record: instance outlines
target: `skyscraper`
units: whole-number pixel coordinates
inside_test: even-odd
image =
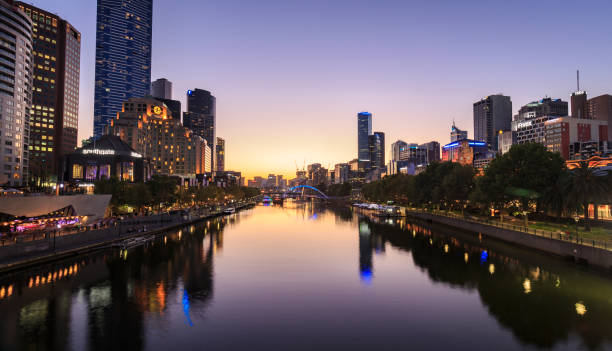
[[[15,3],[32,19],[36,34],[33,39],[34,75],[32,97],[29,155],[30,177],[35,183],[40,184],[50,180],[58,174],[61,157],[66,154],[73,152],[77,145],[79,96],[80,60],[80,33],[69,23],[56,15],[22,2]]]
[[[0,39],[2,59],[0,63],[0,77],[2,81],[0,85],[0,107],[2,114],[2,128],[1,132],[2,158],[0,158],[0,183],[18,186],[26,183],[28,176],[29,143],[31,103],[33,68],[32,64],[33,38],[33,27],[32,20],[20,9],[11,3],[0,0]]]
[[[371,135],[372,129],[372,114],[368,112],[359,112],[357,118],[358,116],[358,160],[360,163],[360,170],[369,166],[370,159],[369,140],[369,135]]]
[[[450,139],[451,143],[452,142],[469,138],[468,137],[468,132],[464,130],[462,130],[457,127],[456,126],[454,120],[451,128]]]
[[[148,95],[151,87],[151,53],[152,31],[152,0],[97,0],[95,91],[94,112],[94,138],[102,135],[106,126],[122,108],[123,101],[133,97],[142,97]]]
[[[151,95],[156,98],[167,99],[172,100],[172,82],[171,82],[165,78],[161,78],[154,81],[151,85]]]
[[[216,98],[208,91],[200,89],[187,90],[187,110],[183,115],[183,125],[192,130],[195,134],[200,136],[206,140],[211,149],[211,159],[212,169],[215,170],[216,144]]]
[[[437,141],[433,141],[419,145],[419,148],[422,148],[426,150],[426,160],[427,164],[431,164],[431,163],[440,161],[441,157],[440,152],[440,145]]]
[[[220,172],[226,171],[225,170],[225,140],[222,138],[217,137],[216,140],[216,170]]]
[[[494,150],[498,150],[498,140],[497,136],[500,131],[511,130],[512,114],[512,103],[510,97],[499,94],[500,95],[490,95],[473,104],[474,130],[474,140],[487,142],[489,147]]]
[[[399,161],[402,159],[400,159],[402,152],[403,151],[408,147],[407,143],[401,140],[399,140],[391,144],[391,160],[389,161]]]
[[[383,132],[375,132],[369,136],[369,149],[370,157],[369,155],[370,163],[370,168],[376,168],[381,169],[385,167],[385,136]]]

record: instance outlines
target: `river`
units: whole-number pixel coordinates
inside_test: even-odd
[[[167,233],[148,245],[127,251],[109,249],[0,277],[0,350],[296,350],[435,350],[450,349],[491,350],[589,350],[612,349],[612,276],[551,257],[445,227],[409,221],[368,218],[348,208],[332,208],[316,203],[287,202],[284,206],[260,206],[228,216],[213,219]]]

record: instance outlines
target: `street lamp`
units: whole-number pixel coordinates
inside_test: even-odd
[[[580,217],[579,216],[577,212],[576,212],[574,216],[574,218],[576,225],[576,237],[578,241],[578,235],[579,237],[578,230],[578,225]]]

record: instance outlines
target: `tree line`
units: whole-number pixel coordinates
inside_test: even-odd
[[[145,207],[150,207],[155,210],[159,210],[177,204],[181,205],[204,204],[223,202],[227,200],[242,200],[254,197],[260,194],[259,189],[237,186],[222,188],[212,185],[201,187],[191,187],[185,188],[180,186],[180,182],[177,178],[161,175],[155,175],[148,182],[132,183],[119,180],[115,177],[96,181],[94,185],[94,194],[112,194],[110,206],[114,213],[125,212],[126,207],[131,207],[137,212],[142,212]]]
[[[576,168],[569,170],[560,154],[548,151],[545,146],[537,143],[514,144],[508,152],[495,158],[480,174],[472,166],[449,162],[440,162],[431,164],[422,172],[415,176],[398,174],[386,177],[379,181],[366,184],[361,188],[365,199],[378,202],[391,201],[401,204],[434,209],[487,213],[492,209],[496,210],[502,222],[506,214],[523,216],[526,220],[529,215],[540,216],[554,216],[558,220],[571,218],[582,212],[585,219],[589,219],[589,204],[601,204],[612,203],[612,174],[604,169],[590,167],[586,161]],[[598,213],[594,210],[594,218],[598,220]],[[585,220],[585,227],[589,229],[589,221]]]

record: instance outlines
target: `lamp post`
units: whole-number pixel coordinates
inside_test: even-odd
[[[578,242],[579,233],[578,232],[578,228],[579,218],[580,220],[578,213],[575,213],[574,218],[576,225],[576,237]]]

